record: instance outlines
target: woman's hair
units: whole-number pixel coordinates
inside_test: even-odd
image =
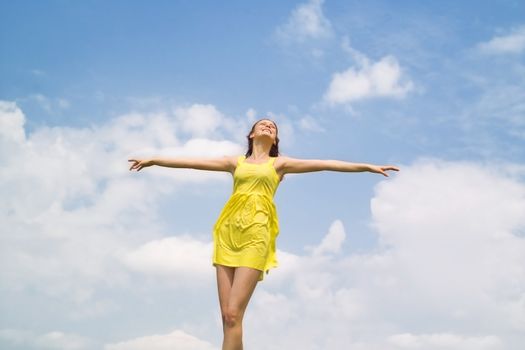
[[[277,157],[279,154],[279,139],[277,135],[278,135],[277,124],[272,120],[267,118],[263,118],[254,123],[250,131],[247,136],[248,144],[248,149],[245,155],[247,157],[248,157],[252,154],[253,148],[253,139],[249,136],[253,133],[256,126],[260,121],[264,120],[268,120],[272,122],[275,126],[276,130],[276,135],[275,142],[272,146],[270,150],[270,157]]]

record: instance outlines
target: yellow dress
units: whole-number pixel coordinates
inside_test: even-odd
[[[272,157],[265,163],[258,164],[248,163],[245,156],[239,156],[237,166],[233,176],[234,180],[233,193],[225,205],[213,229],[214,246],[213,255],[213,264],[237,267],[242,266],[249,267],[262,271],[259,280],[263,279],[265,270],[268,274],[269,269],[277,266],[276,251],[276,240],[279,230],[277,213],[273,198],[280,181],[273,165],[276,158]]]

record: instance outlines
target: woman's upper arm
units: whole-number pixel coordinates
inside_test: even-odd
[[[202,165],[202,169],[205,170],[226,171],[232,173],[234,172],[237,165],[237,156],[225,156],[223,157],[217,158],[201,159],[202,163],[196,166]]]
[[[299,159],[287,157],[281,157],[280,164],[280,172],[284,174],[289,173],[296,173],[313,172],[318,171],[327,170],[327,160],[305,159]]]
[[[201,170],[222,171],[226,171],[232,173],[234,172],[237,164],[237,156],[223,156],[225,157],[213,158],[186,158],[178,159],[177,162],[178,163],[176,167],[191,168]]]

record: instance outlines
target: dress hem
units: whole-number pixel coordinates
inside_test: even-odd
[[[278,267],[278,264],[273,265],[268,267],[266,270],[262,270],[257,268],[251,267],[253,266],[241,265],[227,264],[216,262],[212,262],[212,266],[216,267],[218,265],[228,267],[235,267],[233,268],[240,267],[245,267],[253,269],[259,271],[260,273],[259,281],[261,281],[264,279],[264,275],[269,273],[270,270]]]

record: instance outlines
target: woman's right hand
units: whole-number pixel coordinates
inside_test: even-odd
[[[149,159],[142,159],[144,160],[138,159],[129,159],[128,161],[133,163],[129,169],[130,171],[135,169],[138,171],[139,171],[143,168],[148,167],[154,165],[153,160]]]

